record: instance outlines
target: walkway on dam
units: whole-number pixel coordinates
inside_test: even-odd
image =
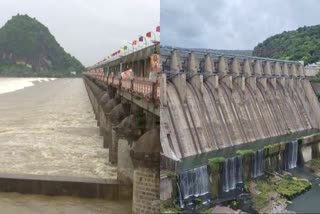
[[[5,173],[16,174],[14,173],[25,174],[48,175],[60,176],[117,179],[116,167],[112,166],[108,161],[108,149],[103,149],[103,138],[99,135],[99,131],[85,87],[82,79],[58,79],[48,82],[36,83],[35,86],[4,94],[0,94],[0,175]]]

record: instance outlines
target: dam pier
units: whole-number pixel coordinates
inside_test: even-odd
[[[148,76],[150,72],[150,59],[154,59],[154,54],[159,52],[159,44],[154,44],[140,50],[112,60],[96,64],[88,69],[84,76],[84,80],[88,93],[100,130],[100,134],[104,139],[103,147],[109,149],[109,161],[113,164],[117,166],[117,180],[119,184],[126,186],[126,193],[132,197],[132,213],[159,213],[160,202],[159,197],[159,189],[160,143],[160,84],[158,79],[150,79]],[[133,69],[135,75],[128,78],[122,76]],[[131,188],[131,192],[127,191]]]
[[[265,58],[226,55],[208,51],[168,47],[164,45],[161,49],[162,72],[161,115],[161,163],[160,184],[161,190],[160,197],[162,201],[175,201],[183,209],[193,209],[199,205],[199,201],[204,206],[229,198],[237,198],[244,190],[247,182],[269,173],[291,170],[311,160],[319,157],[319,148],[320,106],[309,81],[305,76],[303,65],[298,62]]]

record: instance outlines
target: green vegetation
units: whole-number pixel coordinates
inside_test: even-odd
[[[301,27],[296,30],[292,31],[284,31],[283,33],[272,36],[267,39],[263,42],[258,44],[254,49],[253,54],[254,56],[274,58],[289,60],[294,60],[303,61],[307,64],[316,62],[320,60],[320,25],[306,27]]]
[[[291,200],[296,196],[300,194],[311,187],[311,183],[310,182],[306,180],[300,179],[299,180],[295,178],[290,176],[287,176],[282,179],[281,179],[274,184],[276,189],[277,194],[278,193],[285,198],[289,200]]]
[[[160,213],[182,213],[183,210],[176,204],[171,200],[167,200],[165,201],[160,201]]]
[[[208,164],[211,170],[216,171],[218,171],[220,167],[224,161],[225,160],[224,157],[216,157],[208,159]]]
[[[258,180],[254,183],[256,183],[256,189],[258,192],[258,194],[253,195],[253,206],[255,210],[260,210],[268,205],[271,200],[275,200],[283,202],[286,202],[287,200],[291,200],[298,195],[312,187],[309,181],[302,179],[298,179],[294,177],[290,176],[286,176],[284,177],[267,177],[263,180]]]
[[[256,195],[252,198],[253,204],[254,209],[256,210],[260,210],[268,205],[269,201],[269,195],[273,190],[271,183],[268,183],[271,181],[267,181],[259,180],[257,181],[256,182],[256,189],[261,193],[257,195]]]
[[[320,74],[319,73],[309,79],[311,81],[309,82],[320,83]]]
[[[50,33],[47,27],[42,24],[34,18],[32,18],[27,15],[21,15],[17,15],[12,17],[0,30],[0,76],[71,76],[70,72],[75,72],[79,74],[84,68],[82,64],[74,57],[67,53],[65,51],[57,42],[54,37]]]
[[[253,150],[249,149],[250,150],[238,150],[237,149],[236,154],[243,156],[247,155],[251,155],[255,153]]]

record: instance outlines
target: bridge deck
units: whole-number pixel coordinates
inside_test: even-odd
[[[82,79],[58,79],[44,83],[39,83],[34,86],[13,92],[0,95],[0,164],[1,166],[0,173],[15,173],[45,175],[55,175],[109,179],[116,179],[116,168],[107,162],[108,158],[108,149],[103,149],[103,139],[99,135],[91,105],[88,98]]]

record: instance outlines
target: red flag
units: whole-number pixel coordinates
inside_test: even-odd
[[[120,50],[119,51],[118,49],[117,54],[120,54]]]
[[[140,42],[143,42],[143,36],[140,36],[139,39]]]
[[[156,32],[160,32],[160,26],[157,26],[156,28]]]
[[[146,34],[146,38],[147,37],[151,38],[151,32],[147,32]]]
[[[137,40],[133,40],[132,43],[132,45],[137,45]]]

